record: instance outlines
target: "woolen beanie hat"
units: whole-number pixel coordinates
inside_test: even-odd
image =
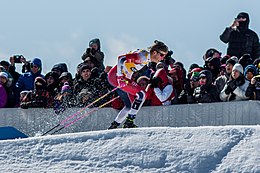
[[[253,65],[252,64],[247,66],[246,65],[244,72],[244,76],[246,76],[246,73],[249,72],[253,73],[254,76],[257,75],[257,68]]]
[[[238,59],[236,56],[232,56],[230,59],[234,60],[237,64],[239,60]]]
[[[41,85],[46,86],[46,80],[43,78],[39,76],[40,77],[36,77],[35,79],[35,83],[34,81],[35,85]]]
[[[232,71],[236,70],[240,72],[242,75],[244,71],[242,65],[238,63],[237,63],[233,66]]]
[[[88,69],[91,71],[91,67],[87,65],[82,65],[79,70],[81,74],[83,70]]]
[[[191,77],[190,79],[195,82],[198,81],[199,81],[199,76],[200,72],[192,72]]]
[[[35,58],[32,60],[32,64],[33,64],[39,67],[40,69],[42,67],[42,63],[40,59],[39,58]]]
[[[226,61],[226,65],[229,63],[233,65],[233,67],[236,63],[237,62],[233,59],[229,59]]]
[[[10,63],[6,61],[5,62],[4,60],[0,62],[0,65],[9,67],[10,65]]]
[[[97,44],[99,50],[101,46],[100,45],[100,40],[97,38],[93,39],[89,42],[89,46],[90,48],[93,44]]]
[[[62,85],[61,93],[67,92],[71,92],[71,88],[68,82],[65,82],[63,86]]]
[[[0,72],[0,77],[4,77],[4,78],[8,79],[8,74],[5,72]]]
[[[34,89],[39,90],[47,89],[46,88],[47,84],[45,79],[39,76],[40,77],[36,77],[34,83]]]

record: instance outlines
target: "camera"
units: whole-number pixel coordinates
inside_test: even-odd
[[[89,47],[91,48],[87,48],[86,51],[87,56],[88,55],[90,55],[94,56],[97,51],[93,48]]]
[[[258,82],[260,82],[260,75],[256,75],[258,76],[255,76],[255,80]]]
[[[14,60],[14,63],[22,63],[21,59],[24,58],[23,55],[15,55],[13,56]]]

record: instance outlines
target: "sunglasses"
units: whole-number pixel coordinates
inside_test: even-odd
[[[39,67],[35,65],[31,65],[31,68],[37,68]]]
[[[165,57],[166,55],[166,54],[161,52],[157,50],[156,51],[158,54],[159,52],[160,57]]]
[[[195,78],[191,78],[190,81],[193,82],[198,82],[199,80],[199,78],[197,77],[193,77]]]
[[[62,77],[61,80],[69,80],[69,78],[67,77]]]

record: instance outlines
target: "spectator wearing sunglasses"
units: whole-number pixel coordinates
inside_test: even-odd
[[[224,42],[224,43],[228,43],[227,54],[231,56],[235,56],[239,58],[240,58],[245,54],[250,54],[253,61],[254,60],[260,57],[260,47],[259,38],[257,34],[249,28],[249,24],[250,20],[249,18],[249,14],[244,12],[242,12],[237,15],[231,26],[227,27],[224,31],[220,36],[220,40]]]
[[[217,102],[219,101],[219,97],[216,86],[212,84],[212,73],[208,70],[202,70],[199,74],[199,84],[200,86],[195,89],[194,92],[194,98],[196,103],[206,103]]]
[[[41,74],[42,70],[42,63],[40,59],[38,58],[34,58],[31,63],[31,70],[28,72],[21,74],[16,83],[16,103],[19,104],[20,100],[19,101],[20,96],[20,92],[25,90],[29,91],[34,89],[34,82],[36,77],[40,77],[44,78],[45,77]]]
[[[189,73],[188,78],[189,82],[184,85],[184,88],[180,94],[178,98],[178,103],[181,104],[194,103],[194,96],[193,98],[194,89],[200,86],[199,83],[199,74],[202,70],[202,68],[195,68]]]

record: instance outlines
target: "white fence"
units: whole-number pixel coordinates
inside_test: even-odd
[[[147,107],[143,107],[138,114],[135,122],[140,127],[154,127],[161,126],[180,127],[211,126],[236,125],[255,125],[260,124],[260,101],[240,101],[238,102],[222,102],[216,103],[194,104],[175,105],[167,106]],[[11,126],[16,128],[29,136],[39,135],[58,124],[67,117],[75,113],[81,109],[79,108],[71,108],[67,110],[61,115],[56,115],[52,109],[48,109],[36,108],[32,109],[8,108],[0,109],[0,127]],[[114,119],[117,114],[117,111],[111,108],[103,108],[87,116],[83,119],[72,125],[60,131],[59,133],[77,132],[99,130],[103,130],[110,126],[110,124]],[[81,115],[82,115],[90,110],[84,110]]]

